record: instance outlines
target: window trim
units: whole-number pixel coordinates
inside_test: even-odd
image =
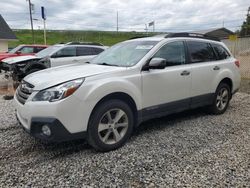
[[[182,42],[184,47],[185,57],[185,63],[183,64],[170,66],[166,66],[166,68],[168,67],[172,67],[181,66],[189,64],[188,56],[187,52],[187,48],[185,47],[187,47],[185,43],[185,40],[174,40],[170,41],[167,41],[160,46],[157,51],[156,51],[146,60],[141,69],[141,71],[148,71],[148,66],[151,60],[156,53],[164,46],[171,43],[176,42]],[[164,70],[163,68],[162,70]]]
[[[76,57],[76,47],[72,46],[66,46],[64,47],[59,49],[55,52],[53,54],[51,57],[54,58],[65,58],[72,57]],[[67,48],[75,48],[75,56],[57,56],[57,53],[62,50],[65,50]]]
[[[206,63],[215,61],[219,60],[217,58],[217,55],[214,50],[210,42],[201,41],[191,40],[185,40],[187,49],[188,57],[188,64],[195,64]],[[215,58],[214,60],[206,61],[192,62],[192,61],[190,50],[188,46],[188,41],[194,42],[198,42],[206,44],[210,47],[212,51]]]
[[[232,55],[231,54],[223,45],[215,43],[210,43],[212,48],[213,48],[215,54],[217,59],[217,61],[225,60],[231,58]],[[219,55],[215,49],[215,45],[220,46],[218,47],[222,47],[223,50],[227,52],[226,53],[228,54],[228,57],[224,59],[220,59],[219,56]]]

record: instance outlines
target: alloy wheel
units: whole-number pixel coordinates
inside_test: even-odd
[[[127,114],[122,110],[120,109],[111,109],[104,113],[104,114],[101,118],[98,125],[98,133],[99,137],[103,143],[108,144],[115,144],[119,142],[125,135],[128,129],[129,123]]]
[[[221,111],[224,110],[224,109],[227,105],[229,98],[229,93],[227,89],[223,87],[224,88],[221,88],[217,95],[216,100],[216,105],[217,109]]]

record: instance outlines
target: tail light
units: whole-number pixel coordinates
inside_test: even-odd
[[[240,62],[241,61],[237,60],[234,62],[237,67],[240,67]]]

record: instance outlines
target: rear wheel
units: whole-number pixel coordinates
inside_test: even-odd
[[[221,114],[225,112],[229,104],[231,98],[231,94],[230,87],[225,83],[220,83],[216,90],[215,95],[213,100],[213,104],[209,107],[209,112],[210,112],[214,114]]]
[[[132,111],[128,105],[122,101],[118,100],[111,100],[100,104],[93,113],[90,120],[88,128],[88,140],[89,144],[99,151],[108,151],[116,149],[122,146],[128,139],[131,135],[133,128],[133,115]]]

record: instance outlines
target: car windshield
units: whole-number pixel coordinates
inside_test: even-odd
[[[128,42],[123,42],[113,46],[103,52],[91,61],[92,64],[97,64],[114,66],[129,67],[135,65],[159,42],[157,41],[126,41]]]
[[[50,54],[56,51],[60,48],[62,47],[60,46],[59,46],[53,45],[55,46],[51,46],[45,49],[40,51],[41,52],[36,53],[36,56],[40,58],[43,58],[47,56],[48,56],[52,55]]]
[[[20,45],[16,47],[9,51],[8,53],[13,54],[14,54],[18,51],[19,51],[22,46]]]

